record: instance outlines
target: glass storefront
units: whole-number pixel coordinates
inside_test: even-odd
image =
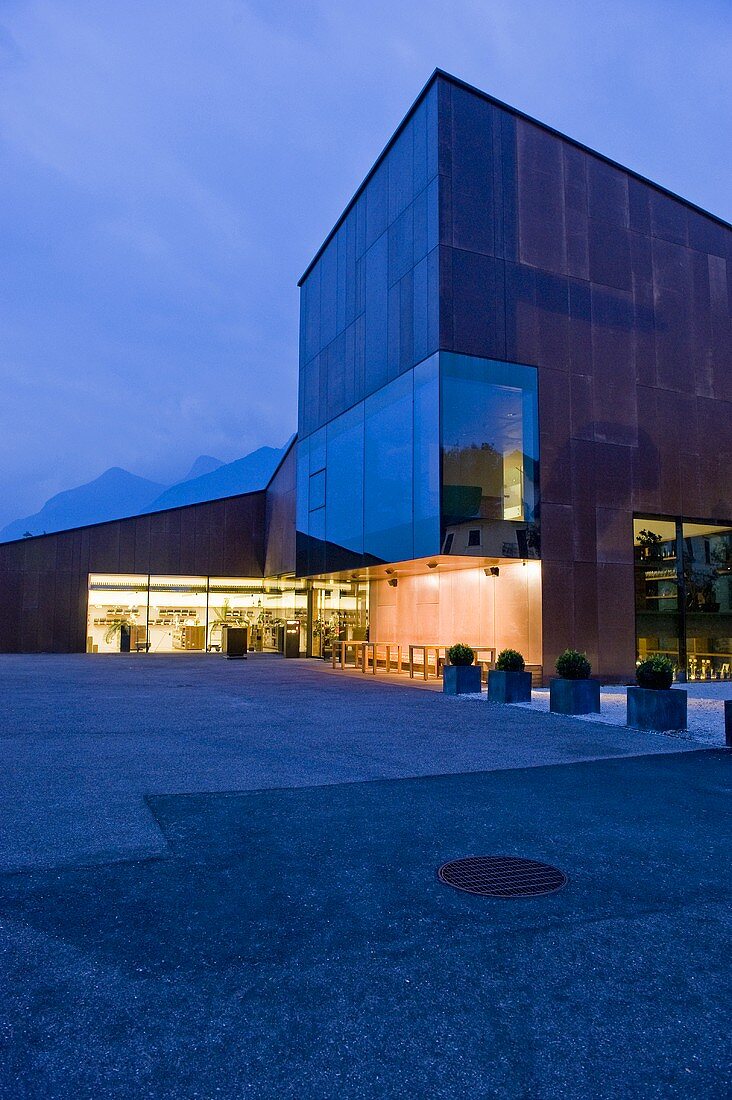
[[[634,548],[637,654],[639,659],[658,653],[666,654],[673,660],[678,673],[690,680],[732,679],[732,525],[685,521],[658,517],[636,517],[634,521]]]
[[[148,575],[118,575],[94,574],[89,577],[88,611],[87,620],[87,652],[118,652],[122,650],[134,652],[147,649],[148,627]]]
[[[220,652],[224,625],[248,627],[250,649],[266,652],[282,652],[285,621],[298,619],[301,623],[301,650],[305,653],[307,641],[308,591],[303,581],[236,578],[91,574],[89,580],[87,652],[128,652],[149,653]]]

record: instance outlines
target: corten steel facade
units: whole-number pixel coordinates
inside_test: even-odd
[[[301,457],[310,444],[322,449],[323,428],[361,401],[374,402],[401,376],[421,371],[431,356],[448,353],[534,368],[538,377],[540,544],[544,668],[569,644],[586,650],[600,676],[628,677],[636,661],[633,514],[690,517],[728,525],[732,519],[732,350],[730,335],[732,236],[729,226],[636,175],[444,74],[436,73],[303,277],[299,434]],[[300,457],[297,560],[301,570],[338,569],[341,538],[332,538],[308,504],[304,461]],[[440,532],[418,543],[418,516],[414,514],[412,535],[420,553],[438,555],[446,527],[443,499]],[[351,567],[382,561],[377,544],[365,540]],[[368,495],[368,472],[356,467],[352,481]]]
[[[89,573],[110,573],[335,578],[353,587],[353,629],[365,629],[361,584],[369,584],[373,624],[392,630],[397,612],[385,567],[399,562],[400,594],[421,583],[435,642],[455,642],[474,604],[512,630],[547,672],[565,646],[585,649],[601,677],[628,679],[636,658],[636,619],[650,635],[692,627],[700,637],[717,614],[717,636],[732,635],[732,406],[732,233],[729,225],[586,148],[439,71],[427,85],[302,278],[298,438],[266,491],[0,546],[0,650],[84,650]],[[309,652],[327,627],[328,600],[314,584],[308,598]],[[707,582],[712,573],[729,585],[725,604]],[[681,672],[686,649],[678,642]]]

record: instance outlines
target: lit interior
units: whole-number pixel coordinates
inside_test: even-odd
[[[87,651],[98,653],[126,652],[141,653],[220,652],[224,624],[249,627],[249,647],[267,653],[281,650],[282,631],[287,620],[301,620],[301,649],[306,647],[307,592],[302,583],[281,580],[273,581],[256,578],[236,578],[91,574],[89,580],[89,595],[87,629]]]

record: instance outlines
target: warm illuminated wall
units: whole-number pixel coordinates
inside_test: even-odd
[[[385,579],[371,582],[369,598],[370,638],[375,641],[396,642],[406,646],[411,643],[451,644],[458,641],[493,646],[498,650],[508,647],[519,649],[529,664],[541,664],[541,564],[530,560],[525,566],[518,562],[500,566],[500,577],[486,577],[482,568],[447,571],[439,570],[421,575],[399,577],[397,587],[390,587]]]

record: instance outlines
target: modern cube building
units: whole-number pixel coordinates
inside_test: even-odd
[[[559,652],[570,645],[587,651],[598,674],[608,679],[629,679],[638,655],[670,653],[682,677],[732,677],[732,234],[730,225],[439,70],[428,83],[302,277],[298,437],[292,452],[238,534],[236,522],[225,529],[229,558],[190,557],[182,548],[197,509],[209,509],[210,540],[228,502],[193,506],[171,521],[144,517],[159,526],[149,554],[131,550],[134,519],[120,521],[110,549],[77,554],[66,549],[70,532],[0,547],[2,648],[95,648],[92,606],[106,623],[101,585],[132,577],[143,651],[172,609],[199,627],[194,648],[212,648],[211,627],[240,607],[250,618],[274,595],[269,623],[289,614],[301,618],[303,653],[322,655],[335,638],[364,637],[383,642],[512,646],[549,673]],[[71,571],[73,628],[29,632],[25,607],[43,619],[43,591]],[[197,597],[156,603],[157,585],[187,576],[198,585]],[[33,562],[46,561],[42,580]]]

